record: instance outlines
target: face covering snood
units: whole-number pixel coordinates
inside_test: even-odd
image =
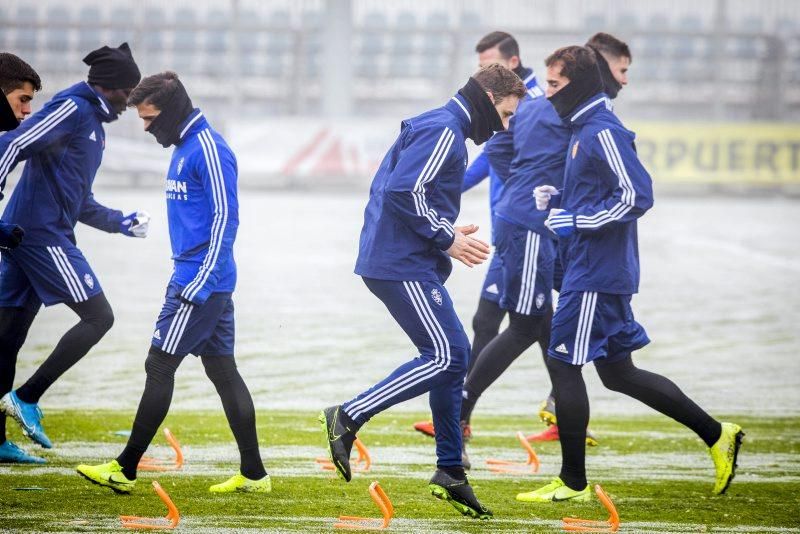
[[[458,92],[469,102],[472,109],[471,117],[470,132],[468,136],[475,144],[480,145],[489,139],[495,131],[505,130],[502,121],[497,111],[487,93],[475,79],[470,77],[465,86],[461,88]]]
[[[166,148],[177,143],[180,139],[180,134],[179,127],[191,113],[194,109],[190,98],[180,80],[176,80],[175,88],[160,113],[151,123],[146,131],[152,134],[156,139],[159,144]]]
[[[599,93],[603,92],[603,85],[599,71],[596,67],[581,73],[580,73],[569,83],[548,99],[562,119],[568,118],[578,106],[592,96]]]
[[[607,61],[598,49],[588,45],[595,53],[605,93],[612,99],[616,98],[622,86],[616,79],[613,74]]]

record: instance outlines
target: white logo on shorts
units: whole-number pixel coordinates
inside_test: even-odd
[[[488,293],[495,294],[499,294],[499,289],[496,283],[492,284],[486,288],[486,292]]]
[[[566,354],[568,355],[569,354],[565,344],[561,343],[557,348],[556,346],[555,352]]]
[[[438,305],[442,305],[443,301],[442,295],[440,291],[436,288],[431,289],[431,295],[433,299]]]
[[[156,329],[153,335],[153,338],[159,340],[161,340],[160,330],[158,329]]]
[[[538,294],[535,301],[537,309],[541,309],[545,301],[545,296],[543,293],[539,293],[541,294]]]
[[[91,275],[87,273],[84,276],[84,281],[87,286],[91,289],[93,289],[94,285],[94,281]]]

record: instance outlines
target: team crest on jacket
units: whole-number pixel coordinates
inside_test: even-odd
[[[438,305],[442,305],[443,301],[442,295],[438,288],[433,288],[431,291],[431,296],[436,303]]]
[[[535,302],[537,309],[541,309],[545,301],[545,297],[544,293],[539,293],[536,297]]]
[[[579,141],[576,141],[572,149],[572,159],[574,159],[576,157],[579,145]]]
[[[177,168],[177,174],[180,175],[184,164],[184,157],[181,157],[181,158],[178,163]]]
[[[91,275],[87,273],[84,276],[84,281],[87,286],[91,289],[93,289],[94,285],[94,281]]]

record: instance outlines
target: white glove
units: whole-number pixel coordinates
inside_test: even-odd
[[[554,186],[548,185],[534,187],[533,195],[536,203],[536,209],[542,211],[546,209],[552,196],[560,195],[560,192]]]
[[[128,231],[133,237],[144,238],[148,233],[150,217],[149,213],[142,211],[137,211],[131,221]]]

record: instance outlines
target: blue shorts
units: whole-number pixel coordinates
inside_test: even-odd
[[[550,309],[552,298],[555,245],[552,239],[520,226],[498,218],[496,223],[497,235],[497,254],[501,257],[504,289],[499,304],[501,308],[525,315],[543,315]]]
[[[179,296],[182,287],[172,282],[167,288],[164,304],[158,318],[152,340],[152,344],[169,354],[184,356],[191,353],[197,356],[233,356],[235,336],[233,293],[212,293],[202,305],[193,305],[181,300]]]
[[[646,346],[650,341],[643,327],[635,321],[630,303],[632,295],[620,295],[594,292],[572,291],[565,291],[560,294],[557,310],[553,316],[550,345],[548,351],[549,356],[577,365],[582,365],[599,358],[606,358],[610,361],[627,356],[634,351]]]
[[[495,303],[499,303],[503,290],[502,261],[496,250],[495,250],[490,261],[489,267],[483,285],[481,293],[481,298]]]
[[[103,291],[100,284],[88,263],[79,249],[75,245],[45,246],[32,246],[23,244],[14,250],[2,250],[0,262],[0,307],[20,307],[37,300],[47,306],[63,303],[77,303],[85,301]]]

